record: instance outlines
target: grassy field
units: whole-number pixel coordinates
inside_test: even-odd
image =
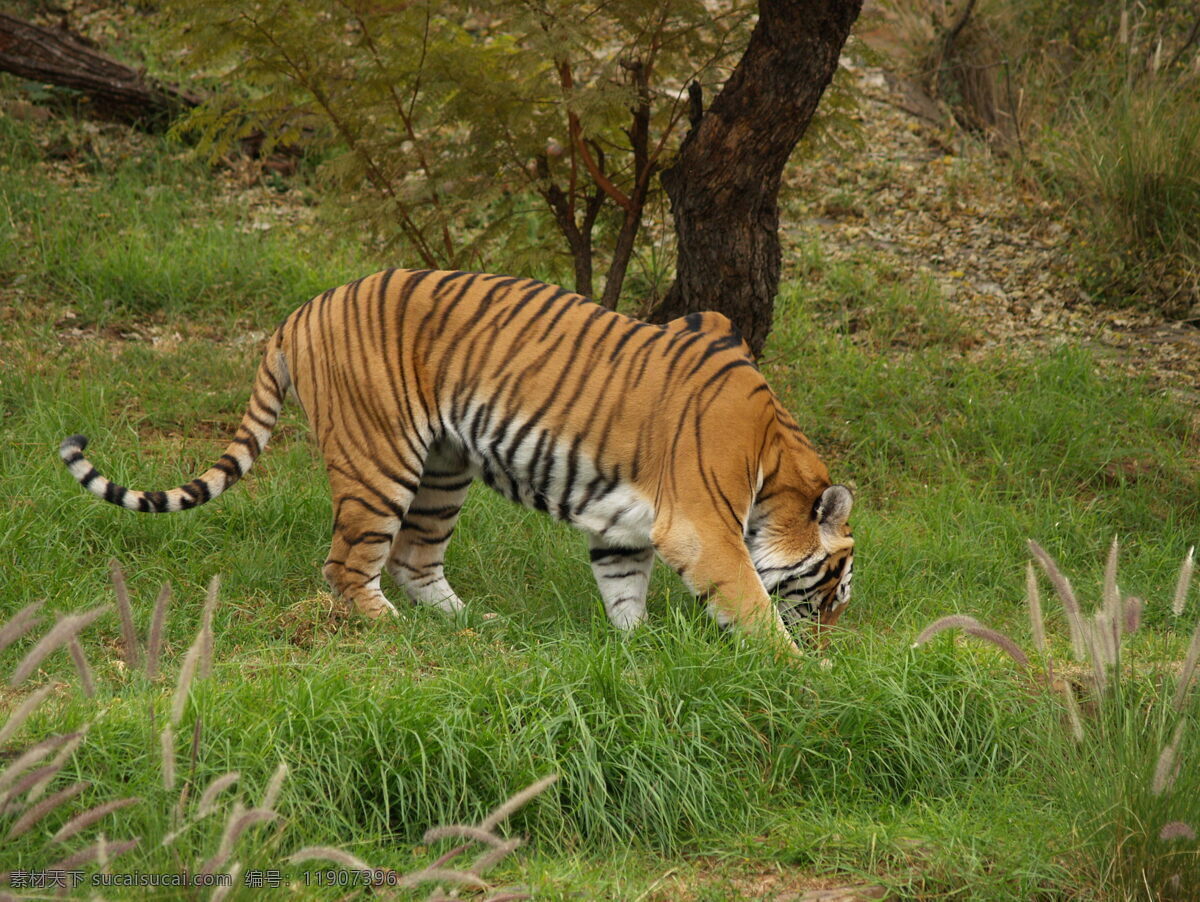
[[[720,636],[670,572],[655,570],[648,628],[624,642],[607,627],[580,535],[474,488],[448,556],[448,575],[471,609],[461,622],[405,607],[397,621],[370,625],[340,611],[319,576],[330,529],[327,491],[300,415],[290,407],[253,474],[220,501],[181,516],[134,517],[84,495],[56,459],[59,440],[82,431],[105,475],[136,488],[166,488],[192,477],[218,455],[242,412],[262,337],[282,315],[318,290],[389,263],[292,221],[264,229],[176,149],[147,139],[115,149],[105,133],[76,125],[29,126],[0,119],[0,623],[39,599],[49,612],[75,613],[112,600],[107,561],[126,566],[138,634],[149,632],[154,596],[164,581],[174,588],[158,678],[121,662],[119,618],[110,612],[79,637],[95,674],[96,697],[83,698],[67,651],[56,651],[27,682],[0,690],[0,710],[13,711],[47,680],[64,682],[0,749],[0,768],[44,736],[89,728],[51,788],[88,780],[78,799],[4,842],[0,870],[42,868],[97,837],[142,839],[111,871],[193,871],[219,853],[233,804],[258,805],[281,761],[290,769],[273,805],[282,821],[248,828],[228,851],[244,870],[277,868],[306,895],[337,897],[346,892],[303,885],[303,866],[280,863],[302,845],[334,845],[373,865],[407,872],[434,861],[450,844],[422,842],[428,826],[477,820],[515,791],[551,772],[560,778],[508,822],[529,844],[493,871],[494,882],[529,886],[539,899],[768,899],[814,885],[883,884],[897,898],[1033,899],[1146,898],[1138,879],[1192,894],[1200,867],[1195,840],[1158,840],[1159,827],[1175,819],[1200,828],[1200,704],[1168,705],[1199,609],[1195,586],[1181,617],[1170,611],[1180,561],[1200,536],[1200,442],[1195,417],[1142,382],[1101,371],[1086,351],[969,353],[971,326],[946,308],[934,286],[866,260],[832,264],[810,247],[791,262],[764,370],[839,479],[857,484],[855,599],[829,649],[829,661],[777,662],[760,647]],[[1101,693],[1081,664],[1067,666],[1081,696],[1084,742],[1073,741],[1061,700],[990,645],[952,634],[913,650],[920,629],[942,614],[971,614],[1032,650],[1025,594],[1026,538],[1037,538],[1067,571],[1091,611],[1112,537],[1121,538],[1120,589],[1147,600],[1141,629],[1127,639],[1117,691]],[[165,788],[162,738],[186,652],[201,623],[205,586],[220,574],[212,674],[193,683],[173,732],[176,785]],[[126,796],[140,799],[63,844],[51,838],[73,812]],[[1071,659],[1062,607],[1045,598],[1052,651],[1060,663]],[[234,770],[240,775],[209,817],[196,818],[205,785]],[[0,654],[6,677],[49,626],[48,621]],[[1166,746],[1183,765],[1169,790],[1150,792]]]

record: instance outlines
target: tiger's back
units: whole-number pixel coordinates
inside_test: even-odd
[[[825,467],[763,380],[740,337],[720,314],[696,314],[663,326],[644,324],[544,282],[475,273],[388,270],[326,292],[291,313],[269,341],[246,415],[226,454],[204,476],[170,492],[138,493],[108,484],[82,455],[82,441],[64,441],[62,456],[82,483],[109,500],[140,511],[174,510],[213,498],[246,471],[263,448],[289,386],[304,409],[329,474],[334,504],[334,540],[324,571],[335,591],[371,617],[393,608],[378,587],[384,567],[415,600],[455,611],[463,605],[445,580],[441,562],[467,488],[476,477],[518,503],[544,511],[587,532],[593,566],[609,616],[622,629],[640,622],[655,550],[695,591],[708,594],[718,620],[782,628],[779,611],[771,606],[763,575],[821,564],[824,584],[838,576],[828,598],[809,598],[811,586],[803,587],[802,618],[833,622],[848,596],[852,540],[848,540],[849,491],[831,484]]]

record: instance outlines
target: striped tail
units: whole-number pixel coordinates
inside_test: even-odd
[[[59,454],[72,475],[87,489],[104,500],[131,510],[152,513],[173,512],[201,505],[217,497],[245,474],[265,448],[278,418],[290,380],[280,347],[280,336],[278,331],[271,341],[256,376],[252,395],[242,420],[233,439],[216,463],[197,478],[176,488],[165,491],[137,491],[115,484],[100,474],[82,453],[89,440],[83,435],[72,435],[60,444]]]

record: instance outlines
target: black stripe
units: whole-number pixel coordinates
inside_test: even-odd
[[[638,321],[631,324],[627,331],[623,334],[610,354],[609,359],[610,363],[616,360],[626,343],[640,330],[646,328],[660,328],[644,322]]]
[[[423,478],[421,484],[433,490],[448,492],[459,491],[468,488],[473,480],[472,476],[455,482],[446,484],[441,484],[425,483]]]
[[[609,580],[621,579],[641,575],[645,572],[641,570],[630,570],[617,573],[604,573],[600,574],[601,578]]]
[[[355,546],[362,544],[375,544],[392,543],[393,537],[391,534],[375,531],[366,531],[353,538],[348,537],[343,533],[341,537],[348,545]]]
[[[214,468],[218,469],[230,476],[239,477],[244,474],[240,464],[237,458],[225,452],[214,464]]]
[[[431,536],[419,536],[414,540],[416,544],[425,545],[438,545],[447,542],[453,534],[454,528],[452,527],[443,534]]]
[[[639,548],[622,546],[592,548],[589,552],[589,558],[594,564],[609,557],[632,557],[643,554],[648,550],[644,547]]]
[[[445,518],[457,514],[461,509],[461,505],[447,505],[439,507],[410,507],[407,512],[406,519],[415,516],[421,516]]]

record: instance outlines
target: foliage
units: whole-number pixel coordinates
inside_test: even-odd
[[[215,156],[254,134],[266,135],[263,151],[298,144],[322,155],[324,173],[342,204],[384,241],[425,266],[495,269],[499,263],[527,274],[556,275],[562,267],[544,253],[548,223],[556,224],[573,258],[577,289],[590,295],[593,228],[626,236],[613,253],[604,298],[614,305],[655,171],[675,140],[685,112],[684,89],[693,80],[712,90],[746,38],[753,5],[737,0],[715,5],[694,0],[628,0],[602,4],[506,2],[479,9],[427,2],[386,6],[349,0],[339,3],[226,2],[202,5],[169,1],[189,66],[213,72],[214,98],[183,125],[202,136],[202,147]],[[531,211],[538,196],[546,204],[539,214]]]

